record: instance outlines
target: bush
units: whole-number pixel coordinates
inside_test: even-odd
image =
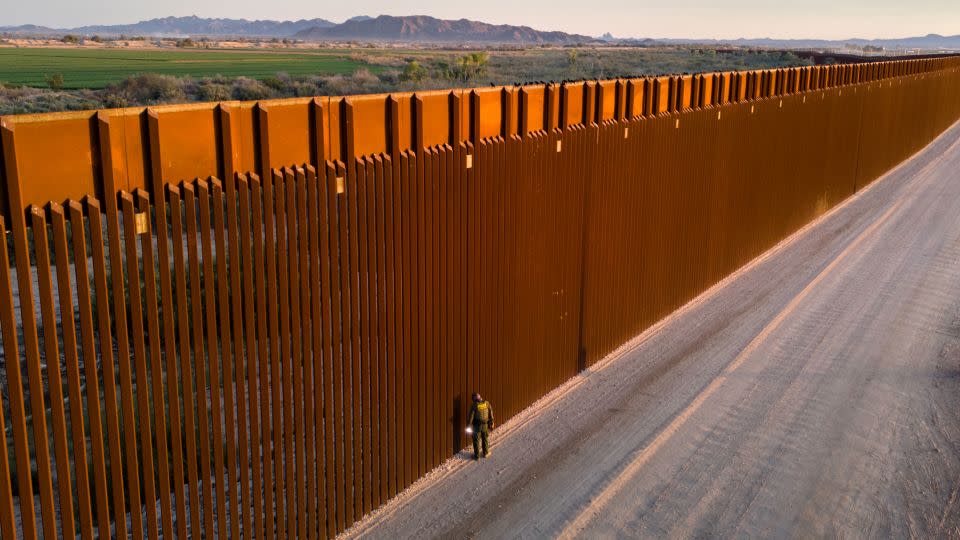
[[[278,77],[266,77],[261,81],[264,85],[273,90],[278,92],[282,92],[288,88],[288,84],[289,80],[285,81]]]
[[[132,103],[147,104],[153,104],[175,102],[185,100],[186,96],[183,88],[184,80],[169,76],[154,74],[144,74],[130,77],[121,82],[118,86],[109,88],[110,93],[119,94]]]
[[[293,82],[290,88],[294,97],[312,97],[320,94],[318,86],[314,83],[303,81],[296,82]]]
[[[176,47],[181,48],[188,48],[195,47],[196,43],[190,38],[185,38],[176,41]]]
[[[53,90],[59,90],[63,88],[64,82],[64,78],[62,74],[58,73],[46,77],[46,81],[48,86]]]
[[[379,84],[380,81],[378,77],[372,73],[366,68],[359,68],[352,75],[353,82],[361,86],[371,86]]]
[[[202,101],[227,101],[231,99],[231,91],[229,87],[223,84],[213,83],[206,83],[199,86],[197,90],[198,98]]]
[[[385,85],[387,87],[397,87],[402,81],[402,73],[396,70],[387,70],[382,72],[378,75],[381,85]],[[427,76],[426,71],[423,77]]]
[[[64,43],[72,44],[76,44],[80,42],[80,37],[75,35],[69,34],[62,36],[61,41]]]
[[[273,96],[270,89],[259,81],[245,77],[238,77],[233,83],[232,94],[234,99],[247,101],[267,99]]]
[[[23,87],[0,89],[0,115],[54,112],[73,110],[87,110],[101,108],[105,105],[99,98],[96,92],[87,90],[57,91],[46,89]]]
[[[339,75],[321,78],[320,85],[320,93],[326,95],[344,95],[370,93],[378,92],[383,89],[380,79],[365,68],[361,68],[355,71],[353,75],[346,77]]]
[[[425,68],[416,60],[410,60],[406,65],[399,77],[401,81],[408,81],[419,82],[426,76],[427,72]]]
[[[107,93],[104,97],[104,106],[108,108],[123,108],[129,106],[129,102],[125,96],[119,94]]]

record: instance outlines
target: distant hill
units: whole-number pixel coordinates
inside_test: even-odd
[[[375,18],[355,18],[334,26],[310,28],[296,33],[294,38],[312,41],[352,41],[461,43],[466,42],[499,43],[562,44],[595,41],[594,38],[556,31],[540,31],[526,26],[496,25],[463,19],[457,20],[444,20],[426,16],[392,16],[382,15]]]
[[[296,38],[308,41],[357,41],[380,42],[545,44],[568,44],[602,42],[614,44],[648,46],[679,44],[688,45],[725,45],[749,47],[809,49],[838,49],[848,45],[881,47],[887,50],[960,50],[960,35],[944,36],[936,34],[892,39],[866,39],[854,38],[843,40],[754,38],[725,39],[686,39],[614,38],[608,33],[599,38],[561,32],[537,30],[527,26],[497,25],[464,19],[444,20],[426,16],[371,16],[359,15],[338,24],[321,18],[286,21],[188,17],[165,17],[121,25],[94,25],[71,28],[52,28],[38,25],[0,26],[0,34],[19,36],[57,36],[67,34],[114,36],[178,37],[183,36]]]
[[[955,50],[960,49],[960,35],[944,36],[937,34],[930,34],[920,37],[912,37],[896,39],[880,39],[876,40],[856,39],[848,40],[847,42],[862,46],[866,45],[881,46],[888,48],[911,48],[934,49],[951,49]]]
[[[691,44],[730,45],[750,47],[789,48],[840,48],[847,45],[882,47],[888,50],[915,49],[932,50],[960,50],[960,35],[944,36],[937,34],[929,34],[924,36],[888,39],[870,39],[854,38],[843,40],[793,39],[758,38],[750,39],[743,38],[731,40],[691,39],[663,39],[655,41],[664,44]]]
[[[361,15],[353,17],[339,24],[321,18],[292,21],[281,21],[185,17],[165,17],[121,25],[94,25],[71,28],[52,28],[34,25],[0,27],[1,34],[24,36],[78,34],[82,35],[167,37],[196,36],[273,37],[294,38],[310,41],[361,41],[394,42],[470,43],[564,44],[596,41],[591,37],[555,31],[540,31],[526,26],[496,25],[470,20],[443,20],[425,16],[411,16],[399,17],[382,15],[375,18]]]
[[[31,25],[12,27],[0,27],[0,33],[20,35],[43,35],[73,33],[72,34],[114,36],[118,35],[139,36],[224,36],[289,37],[300,31],[310,28],[321,28],[335,26],[333,22],[321,18],[292,21],[283,21],[232,19],[190,17],[169,17],[153,19],[125,25],[95,25],[64,29],[56,29]]]
[[[0,33],[15,35],[32,36],[58,34],[63,33],[60,31],[52,28],[30,24],[17,26],[10,26],[0,27]]]

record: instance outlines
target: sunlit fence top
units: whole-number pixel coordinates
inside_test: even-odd
[[[881,80],[907,74],[920,74],[957,65],[957,58],[946,57],[869,63],[569,83],[342,97],[301,98],[252,102],[227,102],[4,117],[1,121],[4,166],[0,170],[0,208],[6,216],[12,203],[25,209],[28,205],[141,188],[154,192],[165,183],[212,176],[227,178],[236,173],[255,172],[263,176],[272,168],[310,163],[318,168],[327,160],[348,162],[355,157],[383,153],[396,157],[400,153],[440,144],[475,143],[483,138],[521,136],[527,133],[640,116],[649,116]],[[10,184],[15,184],[16,197],[11,197]]]

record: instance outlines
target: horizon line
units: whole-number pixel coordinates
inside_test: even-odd
[[[305,17],[297,19],[206,17],[195,14],[189,15],[171,15],[142,19],[132,22],[86,24],[70,27],[62,27],[30,22],[22,23],[0,23],[0,29],[11,29],[26,26],[34,26],[55,31],[75,31],[88,27],[128,26],[157,20],[176,19],[227,20],[253,22],[273,22],[278,23],[308,21],[316,19],[324,20],[337,25],[344,24],[357,17],[367,17],[374,19],[381,17],[426,17],[444,21],[461,21],[477,22],[494,26],[508,26],[527,27],[539,32],[560,32],[570,35],[578,35],[598,39],[609,32],[593,35],[586,33],[562,30],[544,29],[521,23],[495,23],[463,17],[456,19],[449,19],[423,14],[395,15],[381,14],[373,16],[357,15],[347,18],[339,22],[321,17]],[[694,42],[699,40],[710,41],[757,41],[761,40],[784,41],[823,41],[832,42],[855,41],[887,41],[913,39],[929,37],[940,37],[945,38],[960,37],[960,31],[956,34],[931,32],[921,35],[906,35],[879,37],[850,37],[840,38],[818,37],[773,37],[769,36],[757,37],[710,37],[706,36],[688,37],[654,37],[646,36],[624,37],[613,36],[613,40],[634,41],[650,40],[657,41],[673,41],[680,40]]]

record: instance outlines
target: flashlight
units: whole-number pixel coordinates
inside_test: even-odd
[[[469,426],[465,428],[465,430],[467,434],[472,434],[473,432],[473,428]]]

